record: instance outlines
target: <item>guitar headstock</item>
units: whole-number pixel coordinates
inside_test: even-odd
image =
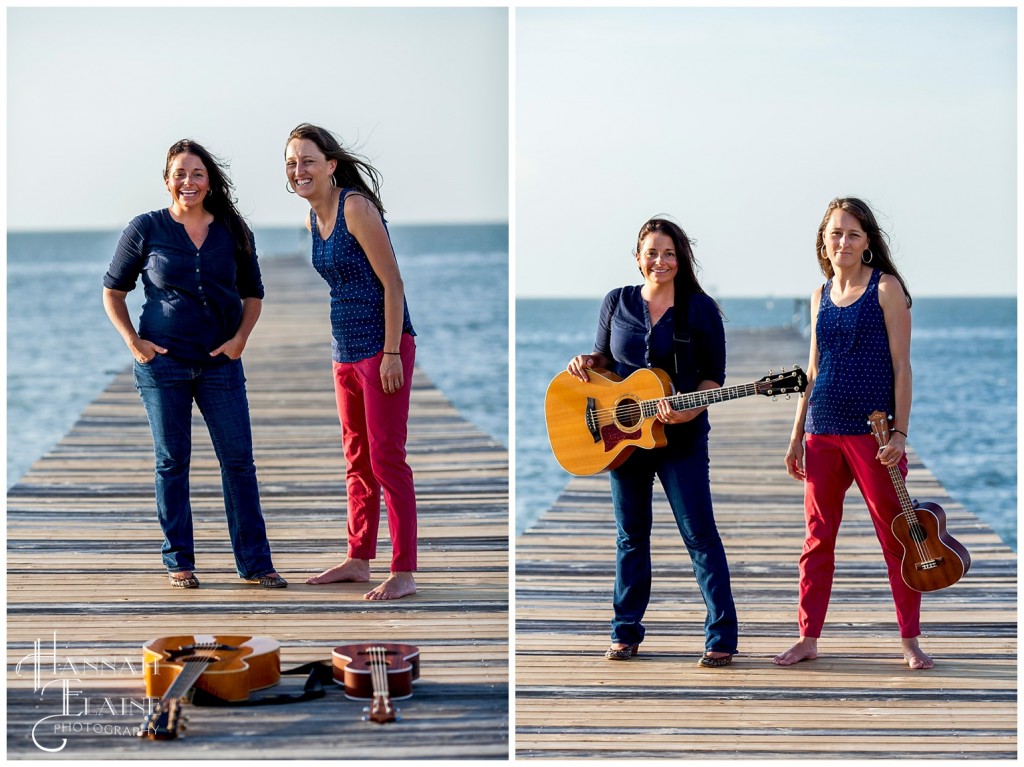
[[[868,423],[871,427],[872,433],[881,448],[887,445],[890,437],[889,416],[885,413],[881,411],[874,411],[868,418]]]
[[[183,730],[185,717],[181,716],[181,705],[179,700],[175,698],[163,699],[158,702],[139,730],[139,736],[148,738],[152,740],[169,740],[177,738],[179,727]]]
[[[791,394],[804,392],[807,385],[807,376],[799,366],[795,366],[791,371],[784,370],[776,374],[770,373],[755,383],[757,393],[772,397],[783,395],[787,397]]]

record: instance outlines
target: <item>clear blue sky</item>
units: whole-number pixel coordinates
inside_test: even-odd
[[[651,215],[670,213],[695,240],[705,288],[719,296],[808,295],[821,278],[813,256],[815,231],[832,196],[857,195],[873,204],[914,295],[1014,294],[1016,285],[1017,239],[1016,8],[922,8],[799,8],[519,9],[516,18],[516,291],[520,296],[600,296],[614,286],[639,281],[632,255],[637,229]]]
[[[306,205],[286,193],[283,154],[288,131],[303,120],[324,125],[371,159],[384,176],[383,198],[394,223],[502,222],[508,220],[508,11],[504,8],[182,8],[7,8],[7,55],[8,229],[120,229],[136,214],[168,203],[161,176],[167,148],[178,139],[191,136],[228,161],[242,212],[257,226],[301,224]]]

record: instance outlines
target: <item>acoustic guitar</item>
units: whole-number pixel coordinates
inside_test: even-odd
[[[612,372],[597,368],[588,370],[589,380],[583,383],[564,370],[549,383],[545,399],[545,416],[549,440],[556,460],[569,473],[582,476],[609,470],[621,465],[635,448],[651,449],[667,445],[663,424],[656,419],[658,402],[666,397],[674,410],[681,411],[758,394],[774,398],[804,392],[807,382],[806,375],[798,366],[791,371],[768,375],[753,383],[672,395],[671,379],[665,371],[655,368],[638,370],[624,380]]]
[[[344,686],[346,698],[371,701],[365,720],[381,724],[398,720],[398,711],[391,702],[412,697],[412,685],[419,677],[419,649],[413,645],[392,643],[362,643],[335,647],[332,653],[333,672],[335,681]]]
[[[236,635],[182,635],[157,638],[143,645],[143,666],[147,697],[160,699],[140,729],[139,736],[157,740],[169,740],[178,737],[178,729],[182,728],[181,701],[195,688],[231,702],[248,700],[250,692],[272,686],[280,680],[280,665],[279,644],[271,638]]]
[[[960,580],[969,570],[971,559],[967,549],[947,533],[945,512],[938,504],[911,500],[902,474],[896,466],[889,466],[888,471],[900,501],[902,511],[894,520],[890,528],[904,549],[901,571],[904,582],[915,591],[928,592],[948,587]],[[890,435],[889,420],[886,413],[876,410],[869,417],[868,423],[880,448],[888,444]]]

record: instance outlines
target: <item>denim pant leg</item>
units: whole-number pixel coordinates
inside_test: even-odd
[[[707,439],[703,438],[693,445],[692,450],[667,452],[657,451],[660,459],[657,474],[663,486],[690,557],[695,575],[707,609],[705,624],[705,649],[709,651],[736,653],[738,644],[738,621],[731,590],[730,576],[725,551],[714,519],[710,485]]]
[[[645,630],[641,622],[648,605],[651,593],[652,565],[651,561],[652,499],[654,472],[650,465],[651,451],[637,450],[620,466],[610,472],[610,483],[617,529],[616,554],[616,574],[613,598],[612,642],[638,645],[644,638]]]
[[[155,459],[155,492],[158,520],[163,531],[162,560],[167,570],[173,572],[195,569],[192,518],[189,495],[189,470],[190,466],[192,393],[191,374],[188,367],[168,357],[158,355],[147,364],[135,363],[133,372],[135,385],[140,394],[152,430]]]
[[[242,360],[234,360],[216,367],[201,370],[196,378],[195,399],[204,418],[220,465],[226,515],[237,571],[240,577],[250,579],[274,571],[265,525],[261,510],[252,445],[252,437]]]

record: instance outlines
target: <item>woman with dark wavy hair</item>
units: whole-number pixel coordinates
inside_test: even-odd
[[[821,636],[833,583],[836,538],[842,520],[844,496],[855,480],[864,497],[886,562],[905,659],[912,669],[928,669],[935,665],[919,646],[921,593],[906,586],[901,573],[902,547],[890,527],[902,509],[888,469],[895,466],[906,477],[907,463],[905,453],[912,397],[910,294],[892,259],[886,237],[868,204],[854,197],[832,199],[817,230],[815,256],[826,280],[811,296],[811,338],[807,389],[799,403],[785,462],[789,475],[804,483],[806,536],[801,558],[798,614],[799,642],[773,660],[779,666],[817,658],[817,639]],[[874,410],[892,415],[889,441],[881,450],[867,422]]]
[[[652,578],[651,545],[653,482],[657,476],[666,494],[690,558],[707,609],[704,627],[705,650],[698,662],[705,667],[727,666],[738,649],[738,627],[725,551],[715,523],[710,488],[708,442],[710,428],[706,408],[674,411],[666,398],[658,403],[658,419],[665,424],[666,447],[633,451],[623,463],[609,472],[617,528],[616,565],[611,642],[604,656],[612,660],[628,660],[636,655],[646,633],[642,620],[650,599]],[[677,393],[720,388],[725,381],[725,339],[720,307],[699,285],[690,240],[676,222],[656,217],[645,223],[638,234],[635,258],[644,283],[611,290],[602,304],[594,352],[575,356],[567,365],[568,372],[583,382],[588,380],[588,369],[605,368],[624,378],[641,368],[654,367],[668,372]],[[676,329],[683,327],[689,342],[676,341]],[[676,313],[683,313],[685,320],[677,324]]]
[[[346,458],[347,516],[347,558],[305,582],[312,584],[369,581],[376,552],[382,491],[387,511],[392,553],[389,577],[363,596],[371,600],[396,599],[416,593],[417,519],[413,474],[406,458],[407,428],[415,353],[414,333],[405,299],[404,286],[390,240],[379,195],[380,175],[368,162],[348,151],[328,130],[304,122],[291,132],[285,149],[287,188],[310,204],[306,225],[312,236],[312,265],[330,286],[334,384]]]
[[[199,144],[187,139],[175,143],[168,151],[163,176],[171,201],[170,207],[137,216],[124,230],[104,280],[103,302],[107,314],[134,357],[134,380],[151,424],[156,460],[155,482],[158,517],[165,537],[161,553],[172,587],[198,588],[189,489],[192,402],[196,403],[205,419],[221,469],[225,508],[238,576],[266,588],[284,588],[288,584],[274,569],[259,499],[244,374],[240,357],[260,314],[264,291],[251,231],[234,204],[231,182],[215,157]],[[137,332],[125,300],[141,276],[146,296]]]

